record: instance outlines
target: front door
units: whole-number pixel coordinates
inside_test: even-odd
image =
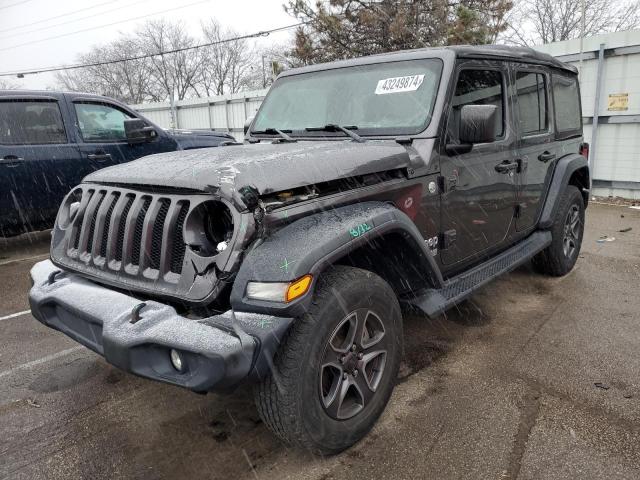
[[[557,149],[549,114],[550,110],[549,75],[544,69],[521,65],[515,65],[513,74],[516,88],[516,105],[514,109],[517,120],[517,127],[519,139],[519,157],[522,164],[522,170],[518,177],[518,212],[516,220],[516,230],[520,232],[525,231],[534,227],[541,212],[559,151]]]
[[[467,61],[459,65],[443,144],[457,144],[461,108],[465,105],[494,105],[498,107],[497,129],[498,136],[494,142],[473,145],[468,153],[444,153],[441,159],[441,174],[443,178],[444,190],[441,196],[441,220],[444,242],[440,249],[441,261],[446,265],[483,258],[483,252],[504,242],[511,228],[515,210],[517,168],[512,168],[516,160],[516,134],[512,127],[510,103],[507,95],[508,69],[503,63]]]
[[[159,135],[150,142],[133,144],[128,144],[125,133],[124,120],[135,116],[116,105],[107,102],[88,100],[74,100],[72,104],[77,124],[79,149],[91,172],[113,165],[130,161],[146,155],[168,151],[175,149],[175,144],[164,135]]]
[[[13,234],[52,227],[60,202],[68,192],[70,178],[75,178],[80,160],[80,155],[76,145],[68,138],[62,113],[65,106],[52,97],[14,98],[0,98],[0,228],[4,234]]]

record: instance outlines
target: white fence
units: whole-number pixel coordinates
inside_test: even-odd
[[[615,195],[640,199],[640,29],[585,38],[582,59],[581,85],[585,140],[592,144],[591,154],[594,195]],[[254,114],[266,94],[267,90],[174,102],[175,121],[173,126],[170,103],[152,103],[132,106],[137,110],[162,127],[193,128],[207,128],[229,132],[239,140],[243,138],[243,126],[246,118]],[[535,47],[562,60],[580,66],[580,50],[579,39]]]
[[[134,105],[130,106],[155,123],[164,128],[172,128],[193,129],[198,128],[212,129],[231,133],[240,141],[243,137],[243,128],[246,118],[256,113],[267,91],[267,89],[220,96],[185,100],[174,102],[174,119],[172,123],[172,111],[170,103],[151,103]]]

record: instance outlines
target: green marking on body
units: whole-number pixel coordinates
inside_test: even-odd
[[[367,223],[362,223],[349,230],[350,235],[355,238],[356,238],[371,230],[372,226]]]

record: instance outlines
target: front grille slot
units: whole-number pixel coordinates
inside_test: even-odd
[[[152,238],[150,254],[150,268],[158,270],[160,266],[162,243],[162,237],[166,218],[169,210],[170,200],[166,199],[160,199],[160,207],[153,226]]]
[[[116,235],[117,235],[117,241],[116,246],[115,259],[117,262],[121,262],[123,257],[123,252],[124,238],[126,222],[130,209],[133,203],[135,197],[132,195],[127,195],[127,200],[124,208],[121,215],[119,224]]]
[[[101,191],[98,195],[99,195],[99,199],[97,204],[91,216],[91,222],[89,230],[87,247],[86,249],[87,253],[92,251],[93,243],[93,238],[95,233],[96,223],[99,211],[103,201],[105,197],[105,192]]]
[[[100,257],[106,257],[107,246],[109,238],[109,231],[111,220],[115,206],[120,197],[120,192],[115,192],[114,194],[108,210],[107,211],[102,236],[102,240],[100,246]]]
[[[182,266],[186,249],[186,246],[183,239],[183,234],[184,224],[189,208],[189,202],[182,202],[176,223],[173,239],[173,243],[171,265],[171,271],[178,274],[182,273]]]
[[[141,242],[142,243],[144,222],[149,206],[151,202],[151,198],[146,197],[137,217],[135,227],[133,239],[133,245],[131,263],[137,266],[140,264]]]

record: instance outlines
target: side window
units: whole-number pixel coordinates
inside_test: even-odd
[[[581,121],[580,101],[577,77],[573,76],[571,77],[558,74],[554,74],[552,78],[555,113],[556,127],[558,132],[580,131],[582,126]]]
[[[11,145],[30,145],[45,144],[68,143],[61,113],[57,101],[10,100],[8,101],[0,101],[0,144]]]
[[[105,104],[89,103],[75,103],[75,109],[78,121],[78,126],[84,141],[89,142],[120,141],[126,139],[124,125],[124,120],[133,117],[119,109]]]
[[[456,141],[459,139],[458,132],[461,108],[466,105],[497,105],[497,128],[498,136],[502,136],[504,132],[504,94],[503,77],[500,71],[492,70],[461,70],[458,78],[452,104],[451,112],[448,125],[448,133],[451,140]]]
[[[545,79],[544,75],[539,73],[523,72],[516,73],[516,83],[520,124],[520,129],[523,136],[539,133],[546,131],[548,126],[547,115],[547,99]]]

